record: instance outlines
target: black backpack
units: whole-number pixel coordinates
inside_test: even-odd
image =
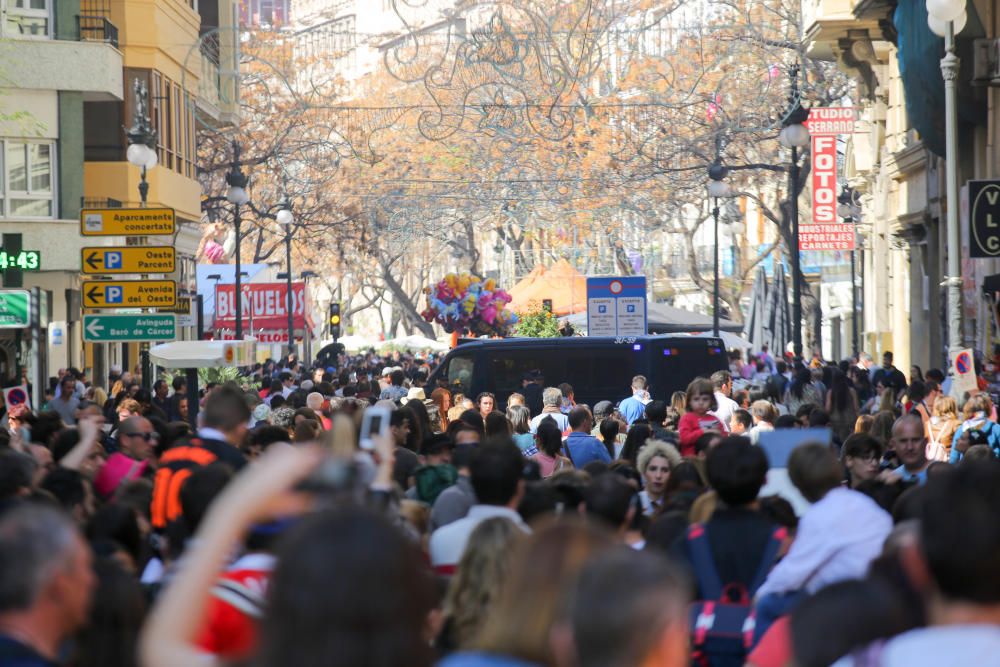
[[[687,537],[695,576],[703,599],[693,602],[690,608],[690,624],[692,635],[692,664],[696,667],[742,667],[753,644],[756,624],[756,614],[752,602],[753,596],[765,580],[787,535],[787,530],[781,526],[773,532],[765,548],[760,567],[749,589],[739,583],[722,584],[715,565],[705,526],[701,524],[693,524],[688,528]]]

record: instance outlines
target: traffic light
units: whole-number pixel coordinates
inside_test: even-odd
[[[341,336],[341,317],[340,302],[331,302],[329,308],[329,315],[328,319],[330,335],[334,342]]]

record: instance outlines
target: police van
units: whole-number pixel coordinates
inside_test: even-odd
[[[695,377],[707,377],[719,370],[728,370],[728,359],[723,342],[720,338],[666,335],[622,338],[596,337],[478,339],[463,343],[451,350],[429,379],[429,387],[446,385],[454,392],[460,392],[473,399],[484,391],[495,395],[498,409],[504,409],[509,394],[522,391],[522,380],[529,374],[541,375],[544,386],[555,386],[565,382],[573,386],[575,401],[592,406],[600,400],[619,401],[629,396],[632,378],[636,375],[646,376],[653,399],[669,401],[673,391],[683,391]]]

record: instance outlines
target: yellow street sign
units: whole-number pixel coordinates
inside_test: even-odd
[[[176,283],[172,280],[119,281],[87,281],[82,284],[83,308],[107,309],[112,308],[155,308],[159,307],[170,308],[176,304]]]
[[[81,269],[84,274],[158,273],[173,273],[176,269],[176,252],[173,246],[123,246],[121,247],[85,247],[81,249]]]
[[[108,209],[82,209],[80,216],[80,233],[84,236],[140,236],[169,235],[175,233],[175,213],[173,208],[112,208]]]

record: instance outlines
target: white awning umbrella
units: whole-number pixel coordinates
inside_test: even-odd
[[[385,347],[393,346],[413,350],[422,350],[429,349],[433,351],[444,351],[450,349],[450,345],[421,335],[411,335],[398,338],[386,340],[380,346]]]

